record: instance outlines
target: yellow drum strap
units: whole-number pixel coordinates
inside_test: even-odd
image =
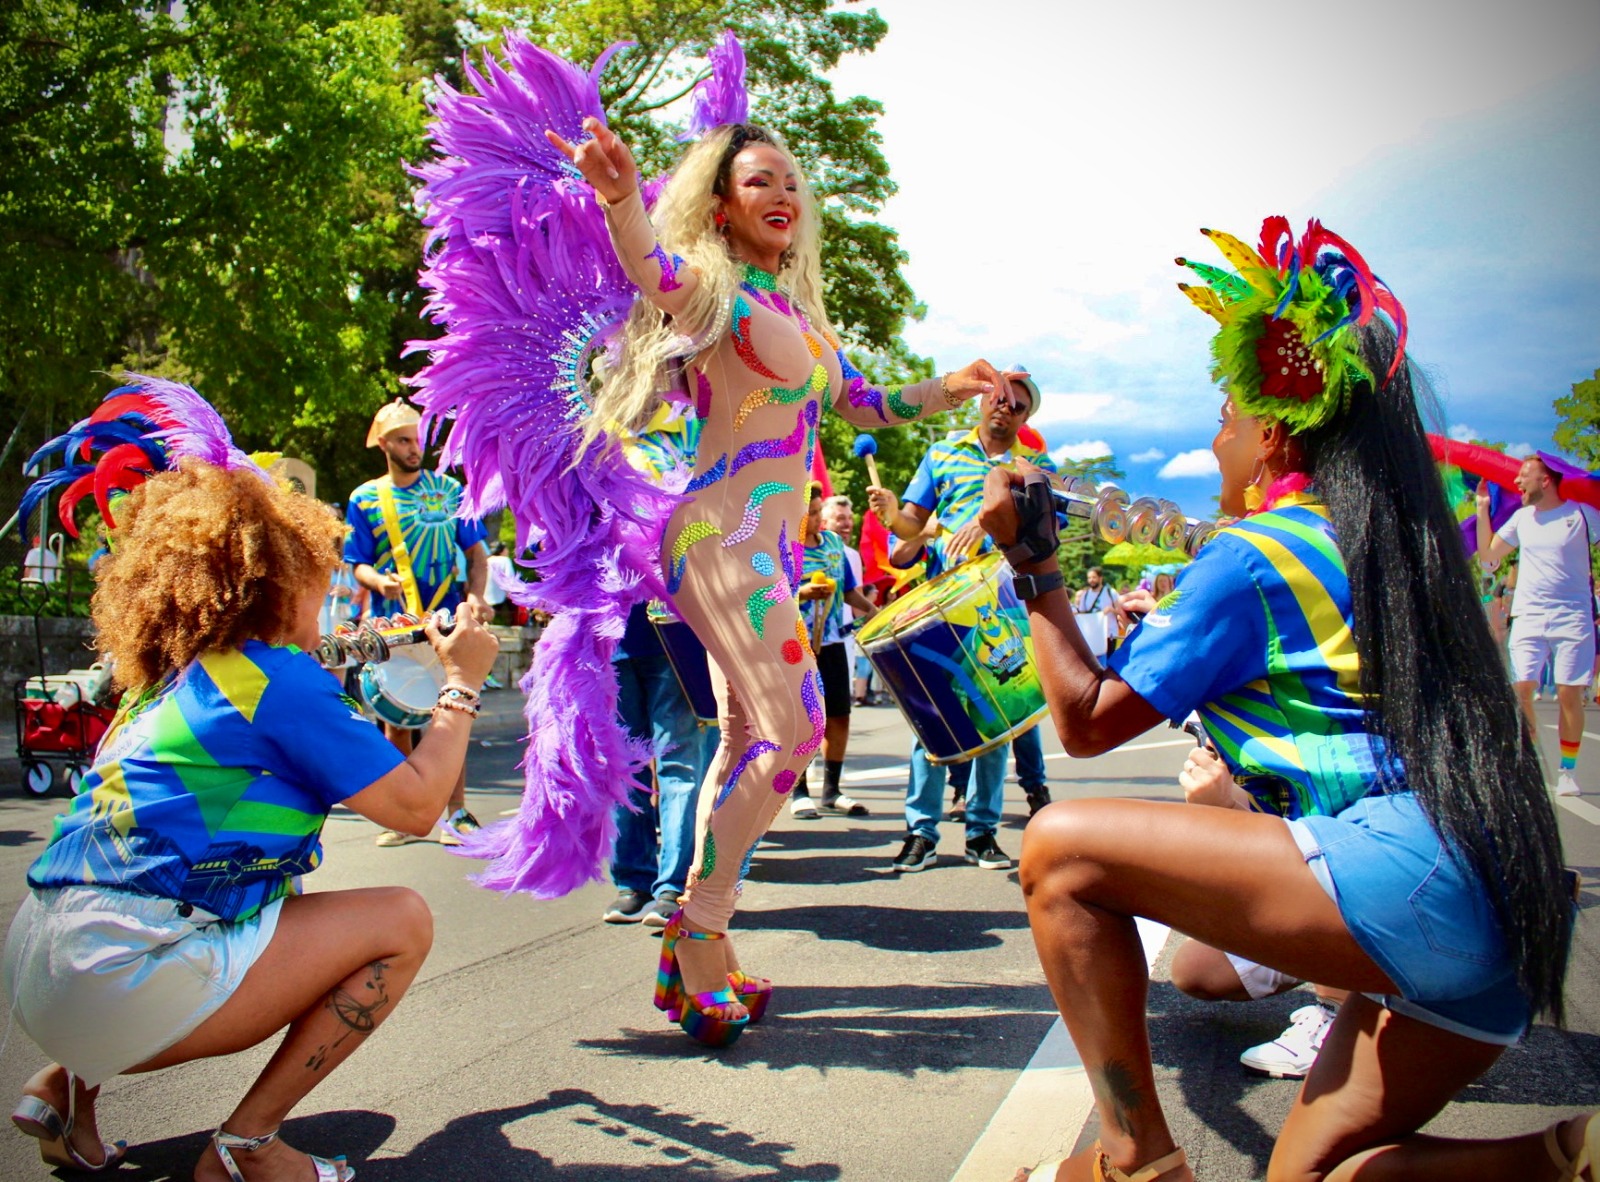
[[[413,572],[411,559],[400,525],[393,484],[387,475],[377,481],[378,496],[383,519],[397,573],[402,585],[406,611],[412,615],[420,618],[423,614],[420,591]]]

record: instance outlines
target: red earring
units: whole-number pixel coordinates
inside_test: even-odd
[[[718,231],[723,230],[727,224],[727,218],[725,214],[719,210],[714,215],[714,223]]]

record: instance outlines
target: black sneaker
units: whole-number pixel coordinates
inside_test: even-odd
[[[966,814],[965,809],[965,794],[960,791],[955,791],[952,796],[951,806],[945,814],[945,820],[959,823],[965,821]]]
[[[1026,800],[1029,808],[1029,817],[1034,816],[1042,809],[1051,803],[1051,796],[1048,787],[1041,787],[1034,791],[1025,793]]]
[[[678,895],[669,893],[653,899],[639,912],[638,919],[645,927],[658,929],[665,928],[680,907]]]
[[[891,869],[896,872],[915,872],[923,870],[935,864],[937,857],[935,843],[924,837],[914,834],[907,837],[900,852],[891,862]]]
[[[985,869],[1011,869],[1012,860],[1001,850],[993,834],[987,834],[968,841],[965,848],[965,861]]]
[[[641,921],[643,909],[652,901],[647,893],[629,889],[622,889],[602,917],[604,922],[616,924],[635,923]]]

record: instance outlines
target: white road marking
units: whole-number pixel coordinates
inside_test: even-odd
[[[1600,808],[1579,797],[1563,797],[1559,796],[1554,798],[1558,805],[1591,824],[1600,825]]]
[[[843,773],[840,781],[852,783],[901,780],[909,775],[909,764],[899,764],[885,767]],[[1168,747],[1193,746],[1193,738],[1185,738],[1122,746],[1103,754],[1110,755]],[[1044,755],[1046,761],[1062,760],[1072,758],[1067,753],[1058,752]]]
[[[1034,1054],[952,1178],[952,1182],[990,1182],[1011,1177],[1019,1166],[1031,1167],[1070,1152],[1093,1109],[1093,1092],[1080,1058],[1059,1016],[1051,1025]],[[1169,928],[1140,918],[1137,922],[1148,966],[1154,966],[1170,934]]]
[[[1593,740],[1600,741],[1600,735],[1586,730],[1581,732],[1584,737]],[[1543,724],[1545,729],[1552,730],[1558,730],[1558,724]]]

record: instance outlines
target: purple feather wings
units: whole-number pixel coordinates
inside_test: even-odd
[[[554,614],[524,681],[529,729],[524,792],[518,816],[469,837],[461,852],[491,860],[477,881],[493,889],[558,897],[597,877],[615,837],[612,815],[649,753],[618,725],[612,656],[633,604],[664,593],[659,566],[660,533],[679,499],[633,468],[605,435],[579,460],[590,361],[608,345],[638,293],[618,265],[595,195],[544,137],[546,127],[579,140],[584,116],[603,118],[596,80],[605,57],[587,74],[513,34],[507,39],[504,66],[486,57],[483,71],[467,71],[477,95],[441,85],[431,134],[443,158],[416,168],[430,237],[422,283],[430,293],[427,315],[448,330],[441,338],[411,344],[431,357],[415,380],[426,428],[453,421],[441,463],[462,468],[468,483],[462,512],[479,516],[507,506],[515,516],[518,554],[531,554],[538,581],[506,588],[512,601]]]
[[[688,131],[684,138],[697,138],[722,125],[745,122],[748,118],[749,100],[745,77],[746,60],[741,45],[731,30],[726,30],[708,54],[711,65],[711,75],[696,85]]]

